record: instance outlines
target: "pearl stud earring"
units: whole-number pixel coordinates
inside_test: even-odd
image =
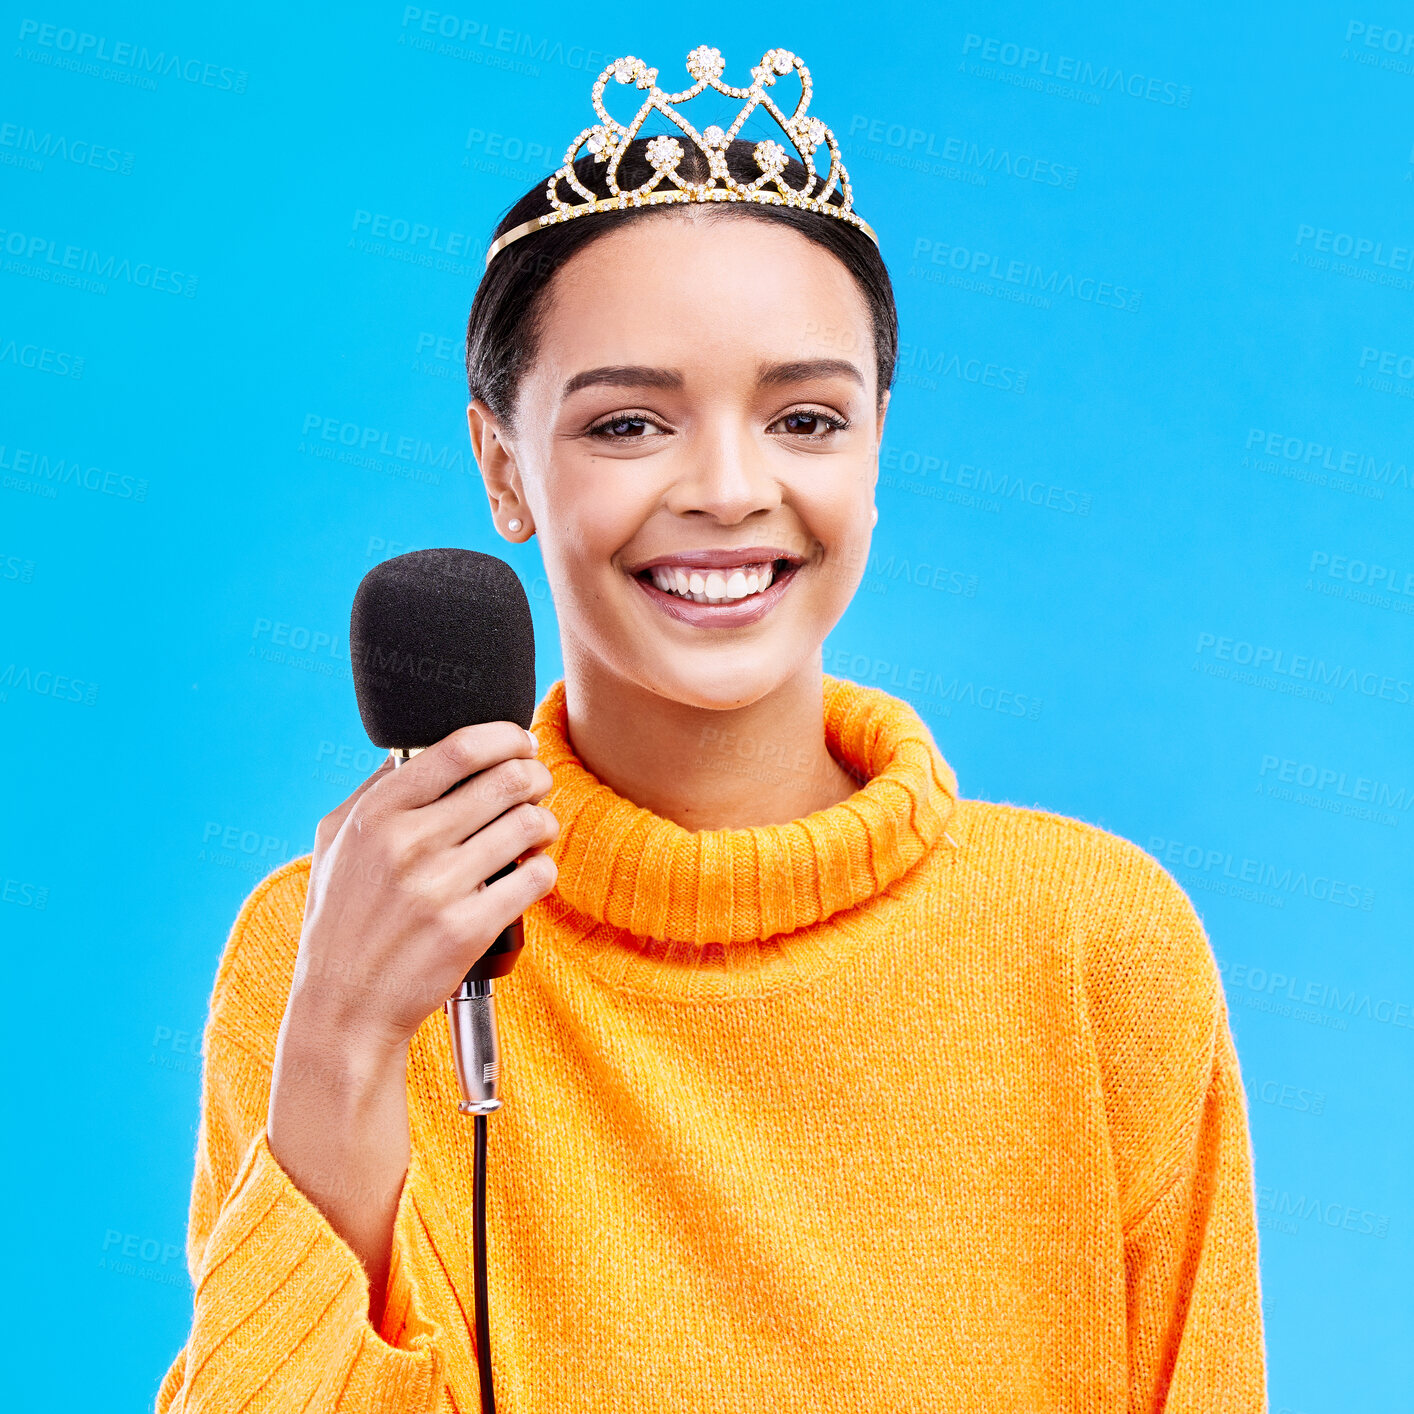
[[[879,517],[877,505],[876,505],[871,508],[871,524],[877,525]]]
[[[522,527],[522,521],[516,518],[514,518],[508,521],[507,526],[509,532],[514,533],[519,532]]]

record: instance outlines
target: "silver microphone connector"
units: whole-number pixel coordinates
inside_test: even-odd
[[[500,1054],[495,1017],[494,980],[464,980],[445,1004],[450,1033],[453,1058],[461,1097],[457,1108],[464,1114],[487,1114],[500,1107],[499,1088]]]

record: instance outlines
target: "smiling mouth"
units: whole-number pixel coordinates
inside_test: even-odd
[[[725,604],[738,602],[763,593],[778,579],[785,577],[797,567],[791,561],[782,559],[743,564],[734,568],[711,568],[700,566],[655,565],[638,575],[661,591],[700,604]]]

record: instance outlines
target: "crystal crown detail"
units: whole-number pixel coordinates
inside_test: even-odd
[[[689,52],[685,66],[694,83],[678,92],[666,92],[657,85],[658,71],[632,56],[618,58],[598,75],[590,95],[600,121],[584,128],[568,146],[563,164],[548,180],[547,198],[552,210],[505,232],[488,249],[487,264],[511,242],[547,226],[593,212],[670,203],[744,201],[804,209],[854,224],[878,245],[873,229],[853,211],[851,188],[835,136],[822,120],[807,112],[812,93],[810,72],[798,56],[784,48],[769,49],[751,72],[752,83],[741,88],[721,82],[726,63],[718,49],[702,45]],[[660,135],[650,139],[645,152],[653,172],[640,187],[624,190],[617,181],[621,156],[654,111],[663,115],[706,159],[709,175],[701,182],[690,181],[678,171],[686,152],[678,136]],[[804,184],[794,188],[785,179],[788,154],[783,143],[772,138],[757,142],[752,151],[760,174],[748,182],[736,178],[727,169],[726,150],[752,113],[761,108],[772,116],[806,169]],[[700,131],[677,109],[709,88],[744,103],[729,129],[712,124]],[[609,80],[645,91],[647,95],[627,125],[615,121],[603,102]],[[585,149],[606,166],[605,183],[610,194],[600,198],[582,184],[573,164]],[[788,116],[767,91],[794,69],[802,85],[793,111]],[[830,159],[823,177],[817,170],[815,157],[823,147]],[[838,191],[840,202],[829,200]]]

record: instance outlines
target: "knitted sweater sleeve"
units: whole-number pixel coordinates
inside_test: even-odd
[[[1266,1398],[1253,1178],[1244,1095],[1225,1010],[1218,1023],[1213,1062],[1187,1159],[1125,1236],[1125,1264],[1129,1298],[1130,1408],[1133,1414],[1205,1414],[1220,1409],[1235,1414],[1264,1414]]]
[[[271,1019],[242,1016],[239,984],[232,985],[245,932],[262,924],[260,889],[243,908],[222,963],[206,1034],[202,1102],[187,1244],[195,1297],[190,1335],[165,1376],[156,1401],[156,1414],[225,1414],[301,1410],[308,1414],[429,1414],[451,1408],[445,1401],[440,1328],[424,1315],[428,1307],[418,1274],[428,1270],[418,1196],[424,1182],[415,1152],[398,1204],[384,1317],[377,1331],[369,1321],[369,1280],[357,1256],[276,1162],[265,1132],[271,1065],[265,1040]]]
[[[1159,864],[1134,848],[1124,863],[1123,905],[1106,939],[1091,953],[1088,985],[1111,1134],[1122,1228],[1131,1414],[1262,1414],[1267,1405],[1253,1164],[1245,1096],[1220,978],[1204,927],[1185,892]]]

